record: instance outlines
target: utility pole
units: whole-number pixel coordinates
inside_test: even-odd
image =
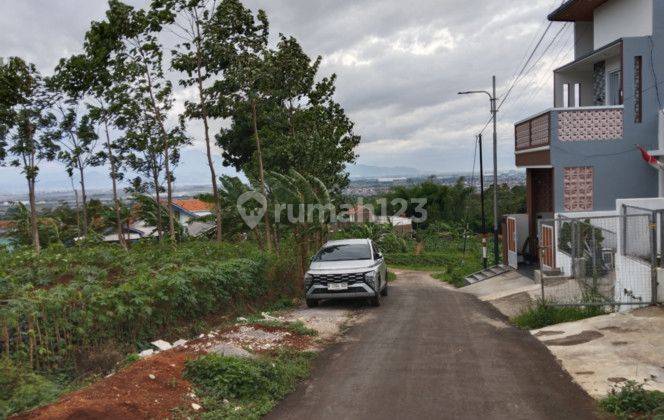
[[[459,92],[459,95],[464,95],[482,93],[486,94],[490,99],[492,120],[493,124],[493,204],[493,226],[494,248],[494,264],[497,265],[500,263],[498,229],[499,231],[498,216],[498,180],[497,157],[497,114],[496,77],[493,75],[492,82],[492,93],[484,90],[476,90]]]
[[[498,197],[497,193],[498,185],[497,152],[497,115],[496,78],[495,74],[492,79],[493,83],[493,94],[491,99],[493,123],[493,161],[494,183],[493,200],[494,238],[494,264],[497,265],[500,263],[499,250],[498,225]]]
[[[484,175],[483,162],[483,155],[482,134],[480,133],[477,138],[479,149],[480,171],[480,191],[481,213],[481,223],[482,245],[482,250],[483,268],[486,269],[488,268],[487,236],[486,226],[485,203]]]

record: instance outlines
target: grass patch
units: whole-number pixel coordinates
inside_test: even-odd
[[[252,323],[270,328],[278,328],[283,329],[295,334],[305,336],[317,336],[318,332],[315,330],[306,326],[302,321],[287,322],[276,320],[272,320],[261,319]]]
[[[387,274],[387,279],[388,283],[391,282],[393,282],[397,280],[397,276],[394,272],[388,271]]]
[[[0,418],[5,418],[12,414],[18,413],[28,409],[49,403],[57,399],[60,395],[68,390],[60,381],[28,371],[26,368],[17,366],[8,360],[0,361]]]
[[[550,304],[548,302],[538,301],[536,305],[526,310],[512,319],[512,322],[517,326],[524,329],[537,329],[552,325],[579,320],[607,314],[600,306],[574,307],[557,307]]]
[[[447,283],[457,288],[460,288],[466,286],[466,282],[464,281],[465,275],[461,275],[460,273],[456,272],[451,273],[446,270],[444,271],[436,272],[432,274],[432,277],[436,279]]]
[[[277,402],[293,391],[298,381],[308,376],[313,353],[297,352],[290,351],[281,353],[274,357],[258,359],[242,359],[211,354],[192,361],[187,362],[184,374],[194,385],[196,394],[202,398],[202,404],[206,411],[201,417],[211,419],[223,418],[246,419],[257,419],[268,413]]]
[[[620,388],[616,387],[612,389],[608,396],[602,399],[599,404],[603,410],[620,418],[630,419],[635,418],[645,418],[664,419],[664,393],[659,391],[653,391],[645,390],[643,384],[639,384],[633,381],[630,381]]]

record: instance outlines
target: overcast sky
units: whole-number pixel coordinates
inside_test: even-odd
[[[546,16],[561,0],[415,0],[408,2],[399,0],[244,0],[251,9],[263,8],[269,16],[273,37],[280,32],[296,37],[312,57],[323,55],[322,74],[338,73],[337,99],[356,123],[356,132],[362,136],[359,163],[383,166],[409,166],[433,172],[470,171],[473,163],[473,137],[485,124],[489,116],[489,105],[487,96],[458,97],[458,90],[489,89],[492,73],[498,76],[498,92],[501,97],[536,40],[546,27]],[[0,0],[0,56],[21,56],[35,63],[43,73],[50,73],[60,57],[80,52],[83,36],[91,20],[102,19],[106,5],[106,0]],[[551,43],[549,49],[512,93],[499,115],[499,164],[501,169],[513,169],[513,122],[552,106],[551,74],[553,69],[570,60],[573,48],[571,30],[555,23],[539,51]],[[148,1],[132,0],[131,4],[142,7]],[[562,29],[562,34],[552,43],[553,35]],[[488,145],[491,132],[487,129],[485,136]]]

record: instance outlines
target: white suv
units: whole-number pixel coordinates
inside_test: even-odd
[[[349,240],[331,241],[325,244],[312,260],[309,271],[305,274],[304,279],[306,302],[309,307],[316,307],[320,300],[334,299],[369,298],[373,306],[379,306],[381,296],[387,296],[388,291],[387,278],[387,268],[383,256],[374,242],[368,239],[355,239]]]

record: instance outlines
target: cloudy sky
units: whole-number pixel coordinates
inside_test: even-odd
[[[458,97],[458,90],[489,89],[492,74],[497,74],[499,96],[503,95],[547,24],[545,16],[559,4],[561,0],[411,0],[244,0],[251,9],[264,8],[270,20],[273,37],[280,32],[295,36],[312,57],[323,56],[322,74],[338,73],[337,99],[356,123],[356,132],[362,136],[359,163],[383,166],[408,166],[431,172],[470,171],[473,163],[474,136],[487,122],[489,105],[487,96]],[[103,18],[106,0],[1,0],[0,29],[0,56],[21,56],[33,62],[45,73],[49,73],[61,57],[78,52],[90,21]],[[572,29],[555,23],[531,62],[535,64],[517,86],[499,114],[499,164],[501,169],[513,169],[513,122],[550,107],[552,102],[551,71],[572,58]],[[145,6],[147,0],[131,0],[132,5]],[[491,132],[487,130],[484,137],[489,140]],[[186,92],[180,92],[178,97],[186,97]]]

